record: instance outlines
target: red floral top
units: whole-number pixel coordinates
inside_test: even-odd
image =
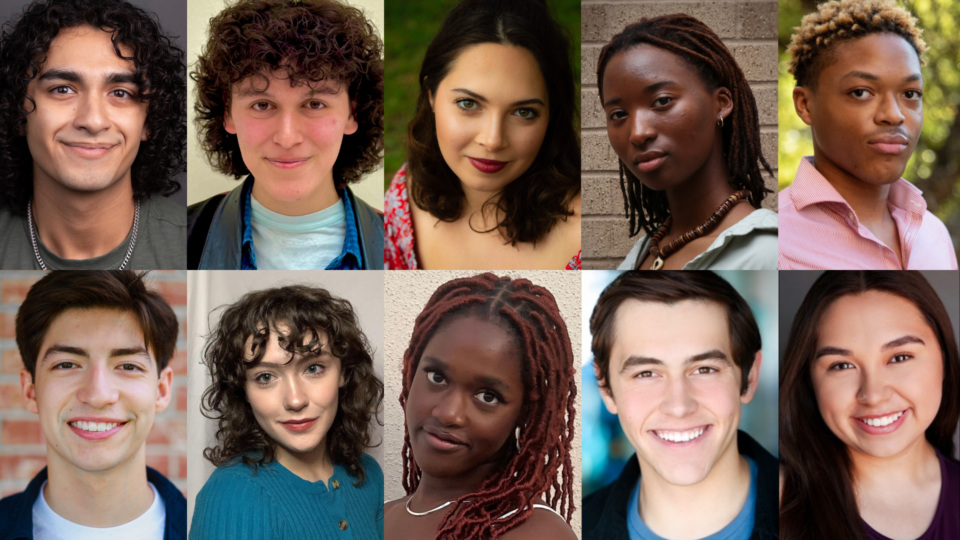
[[[413,270],[420,269],[415,254],[415,243],[405,177],[406,177],[405,165],[395,175],[385,195],[385,239],[384,264],[386,269],[403,270]],[[566,266],[564,270],[581,270],[581,255],[579,251]]]

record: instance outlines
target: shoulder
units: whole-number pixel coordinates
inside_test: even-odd
[[[263,473],[263,468],[249,466],[237,459],[226,464],[217,467],[208,479],[197,496],[197,503],[200,504],[201,499],[210,499],[220,506],[234,502],[238,499],[262,496],[263,486],[256,476]]]
[[[154,195],[144,200],[144,205],[149,206],[149,219],[166,223],[179,228],[185,228],[187,223],[186,216],[186,208],[182,205],[166,197],[159,195]]]
[[[406,165],[405,163],[394,176],[385,194],[384,209],[390,220],[390,214],[409,214],[409,207],[407,189],[407,178]]]
[[[0,531],[7,530],[13,527],[16,522],[21,510],[26,511],[25,504],[32,508],[33,502],[27,500],[28,494],[24,492],[14,494],[10,495],[0,500]]]
[[[190,533],[191,540],[224,540],[228,538],[238,540],[272,538],[275,531],[282,530],[284,525],[281,508],[275,507],[274,498],[255,477],[251,468],[237,461],[217,468],[204,485],[196,497]],[[262,475],[264,471],[257,471]]]
[[[365,475],[364,483],[361,487],[371,486],[378,489],[382,490],[384,479],[384,474],[380,465],[373,457],[368,454],[362,454],[360,458],[360,464],[364,471]]]
[[[535,508],[532,514],[519,526],[500,536],[504,540],[539,540],[545,538],[550,538],[554,540],[576,540],[577,536],[563,518],[551,511],[545,509]]]
[[[647,238],[646,234],[642,234],[637,240],[625,258],[617,268],[617,270],[632,270],[636,264],[637,260],[646,244]]]
[[[614,488],[615,482],[605,486],[583,498],[581,508],[583,519],[583,525],[584,531],[591,529],[597,525],[609,501]]]

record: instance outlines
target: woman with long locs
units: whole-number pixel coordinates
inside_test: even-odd
[[[405,411],[403,486],[408,495],[385,505],[385,533],[388,540],[434,538],[438,540],[576,538],[568,523],[575,508],[571,443],[574,437],[576,384],[572,350],[566,326],[551,292],[525,279],[501,278],[489,273],[447,282],[434,293],[416,320],[410,343],[404,354],[401,405]]]
[[[826,272],[818,278],[806,296],[794,320],[780,370],[780,536],[782,540],[943,540],[960,538],[960,464],[956,459],[954,442],[960,414],[960,362],[952,324],[941,298],[921,274],[907,271]]]

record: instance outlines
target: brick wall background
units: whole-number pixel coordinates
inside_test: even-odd
[[[777,134],[777,2],[768,0],[719,0],[703,1],[667,0],[582,0],[582,56],[581,73],[583,221],[582,225],[583,269],[613,269],[619,264],[639,237],[630,238],[628,222],[623,212],[623,201],[620,189],[617,157],[607,138],[604,115],[599,100],[596,82],[596,66],[600,48],[628,24],[639,21],[644,16],[650,17],[683,12],[702,21],[721,37],[743,71],[752,88],[759,111],[763,155],[774,170],[773,178],[763,173],[769,188],[775,192],[764,200],[763,206],[776,212]]]
[[[37,271],[2,271],[0,275],[0,498],[22,491],[33,477],[46,465],[46,447],[37,416],[22,407],[19,373],[23,366],[15,340],[15,316],[29,288],[46,273]],[[157,271],[149,273],[148,282],[150,287],[160,292],[172,307],[180,322],[180,331],[175,352],[170,364],[174,370],[174,396],[168,408],[157,416],[153,427],[147,439],[147,465],[156,469],[168,478],[184,492],[186,488],[186,438],[187,434],[186,413],[187,396],[186,377],[186,304],[187,296],[186,271]]]

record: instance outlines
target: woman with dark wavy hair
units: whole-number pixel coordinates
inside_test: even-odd
[[[419,76],[420,91],[415,116],[409,125],[406,142],[408,162],[394,178],[385,198],[386,229],[385,266],[394,269],[580,269],[580,142],[576,128],[579,116],[572,69],[570,40],[551,14],[545,0],[464,0],[450,12],[426,53]]]
[[[960,360],[952,324],[941,298],[921,274],[910,271],[838,271],[823,273],[811,287],[795,317],[781,364],[779,401],[781,469],[780,536],[783,540],[843,539],[848,540],[942,540],[960,538],[960,464],[956,459],[954,442],[960,414]]]
[[[225,309],[203,349],[203,358],[213,380],[202,396],[202,414],[217,421],[216,444],[204,450],[204,457],[217,467],[197,496],[190,534],[190,539],[259,540],[273,538],[336,539],[349,528],[354,538],[383,538],[383,472],[375,460],[364,452],[371,445],[370,428],[382,404],[383,385],[374,372],[371,348],[350,303],[320,288],[297,285],[251,292]]]
[[[209,38],[190,76],[196,81],[196,120],[201,148],[214,170],[245,181],[233,191],[191,205],[188,210],[188,269],[382,269],[383,215],[355,195],[349,187],[381,165],[383,146],[383,42],[361,10],[335,0],[239,0],[210,20]]]

